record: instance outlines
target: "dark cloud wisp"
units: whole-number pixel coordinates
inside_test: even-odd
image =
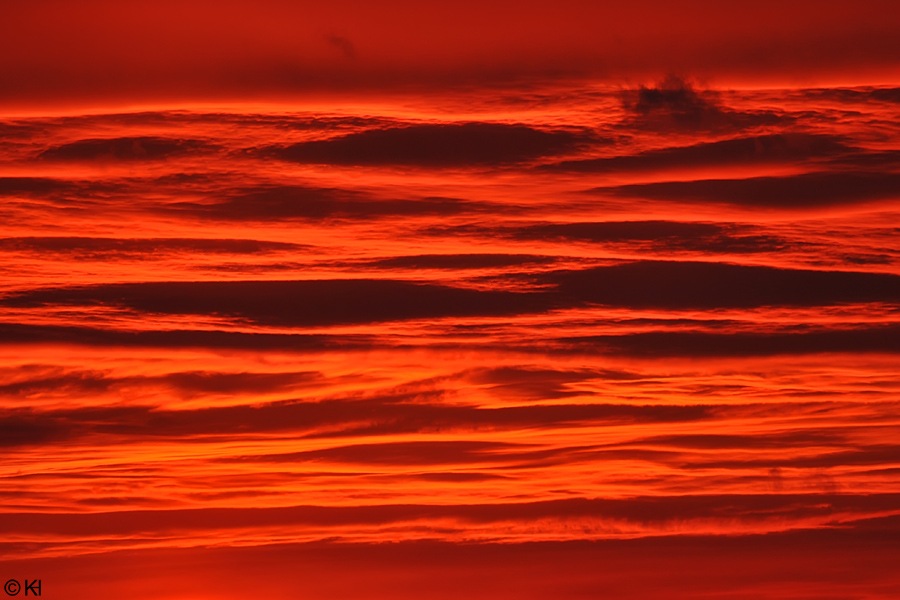
[[[885,172],[814,172],[796,175],[755,177],[740,179],[711,179],[688,181],[671,181],[596,188],[590,191],[613,194],[624,197],[637,197],[655,200],[683,201],[756,207],[793,209],[814,208],[881,200],[900,196],[900,174]]]
[[[385,199],[359,191],[299,185],[272,185],[229,190],[211,202],[182,201],[168,204],[161,208],[161,212],[186,214],[209,219],[263,221],[285,219],[363,219],[385,216],[427,216],[452,215],[484,209],[485,205],[454,198],[430,197],[415,199]]]
[[[613,244],[620,243],[647,243],[666,250],[736,253],[756,253],[782,249],[788,244],[786,240],[745,227],[702,222],[656,221],[623,221],[556,223],[542,223],[501,230],[497,233],[519,240],[558,241]]]
[[[112,305],[148,313],[217,315],[281,326],[319,326],[439,317],[484,315],[509,315],[545,310],[553,304],[545,295],[502,291],[483,291],[438,285],[389,280],[354,279],[349,280],[169,282],[102,285],[39,291],[8,297],[2,303],[17,306],[40,306],[50,304],[77,305]]]
[[[677,309],[697,308],[712,309],[721,307],[744,308],[772,305],[801,306],[824,306],[833,304],[859,302],[877,302],[900,303],[900,276],[878,273],[804,270],[705,262],[638,261],[611,266],[569,271],[558,271],[546,274],[542,280],[558,285],[558,292],[566,297],[589,303],[618,306]]]
[[[137,160],[156,160],[198,151],[207,147],[205,143],[195,140],[185,140],[160,137],[147,136],[143,137],[129,137],[81,140],[46,149],[38,157],[45,160],[62,161],[83,161],[106,160],[126,161]]]
[[[623,127],[657,130],[680,130],[693,131],[698,129],[723,131],[728,130],[739,130],[751,127],[771,125],[782,125],[791,120],[788,116],[767,110],[744,112],[732,110],[720,104],[718,94],[712,91],[698,90],[688,81],[676,76],[669,76],[654,86],[641,86],[635,90],[628,90],[622,94],[622,103],[627,115]]]
[[[229,254],[255,254],[290,251],[304,249],[302,245],[289,243],[243,239],[162,238],[107,238],[85,237],[36,237],[0,238],[0,251],[13,252],[34,252],[60,254],[69,254],[89,258],[104,258],[131,255],[138,257],[157,256],[162,254],[200,253]]]
[[[647,151],[636,154],[565,161],[547,166],[551,169],[576,172],[599,173],[611,173],[627,171],[643,171],[737,165],[795,162],[850,153],[855,150],[841,138],[833,135],[796,133],[780,133],[730,139]]]
[[[585,132],[543,130],[519,124],[468,122],[448,124],[424,124],[368,130],[322,140],[308,141],[268,150],[267,153],[282,159],[301,163],[347,165],[370,165],[374,166],[397,165],[424,167],[462,167],[470,165],[494,165],[530,161],[544,157],[568,153],[582,145],[596,140]]]

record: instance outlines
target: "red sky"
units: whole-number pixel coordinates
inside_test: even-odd
[[[162,600],[226,600],[261,593],[274,598],[833,598],[891,599],[900,596],[898,573],[900,298],[900,49],[895,3],[519,3],[387,4],[6,2],[0,31],[0,581],[42,579],[42,596],[78,600],[107,596]]]
[[[0,104],[22,108],[36,105],[142,103],[158,99],[196,100],[297,98],[314,90],[390,89],[401,85],[429,89],[468,84],[491,85],[562,76],[641,82],[671,73],[733,85],[794,85],[890,83],[897,75],[900,53],[896,32],[900,9],[891,0],[856,2],[837,1],[671,2],[460,2],[436,4],[408,1],[303,3],[268,0],[252,3],[238,1],[68,2],[11,0],[5,3],[0,32]]]

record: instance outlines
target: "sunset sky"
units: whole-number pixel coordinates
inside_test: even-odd
[[[621,2],[383,2],[4,0],[0,16],[0,582],[40,580],[44,598],[74,600],[392,599],[888,599],[900,597],[900,167],[900,4],[893,1]]]

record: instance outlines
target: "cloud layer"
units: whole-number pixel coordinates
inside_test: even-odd
[[[0,556],[11,577],[43,577],[47,592],[78,600],[107,595],[135,598],[189,597],[432,598],[594,598],[896,598],[898,475],[897,359],[900,352],[899,105],[892,87],[718,90],[671,77],[629,87],[532,79],[512,89],[502,83],[404,97],[376,94],[263,106],[226,102],[124,112],[32,111],[0,118],[0,280]],[[416,70],[398,52],[331,23],[314,40],[334,78],[379,61],[396,62],[389,88]],[[236,57],[222,73],[255,83],[318,86],[289,64],[249,73]],[[200,35],[181,75],[222,59],[223,46]],[[82,82],[38,82],[41,69],[3,81],[78,87],[115,72],[87,71]],[[152,72],[156,55],[131,63],[137,74]],[[181,42],[174,29],[166,45],[152,44],[163,56]],[[233,9],[227,3],[203,13],[214,21]],[[593,19],[590,39],[601,39],[605,22]],[[109,5],[125,32],[132,17]],[[802,22],[816,29],[825,5]],[[509,43],[517,26],[496,33]],[[10,20],[35,9],[22,5]]]

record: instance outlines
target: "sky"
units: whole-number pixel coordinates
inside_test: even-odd
[[[668,598],[885,599],[900,596],[900,396],[900,49],[896,2],[599,2],[381,3],[8,1],[0,28],[0,582],[41,580],[42,596],[79,600],[113,595],[145,600],[229,600],[256,595],[278,598]]]
[[[267,0],[251,3],[242,0],[138,1],[123,3],[110,0],[7,0],[0,29],[0,105],[19,110],[50,110],[65,106],[109,108],[191,100],[220,101],[293,102],[314,94],[349,98],[412,89],[416,95],[441,94],[461,87],[540,85],[569,78],[633,85],[671,74],[719,82],[728,86],[892,84],[900,73],[900,45],[895,31],[900,9],[892,0],[852,2],[829,0],[760,0],[723,3],[695,0],[676,3],[647,0],[620,3],[577,0],[426,3],[403,0],[376,3],[348,0],[320,3]]]

